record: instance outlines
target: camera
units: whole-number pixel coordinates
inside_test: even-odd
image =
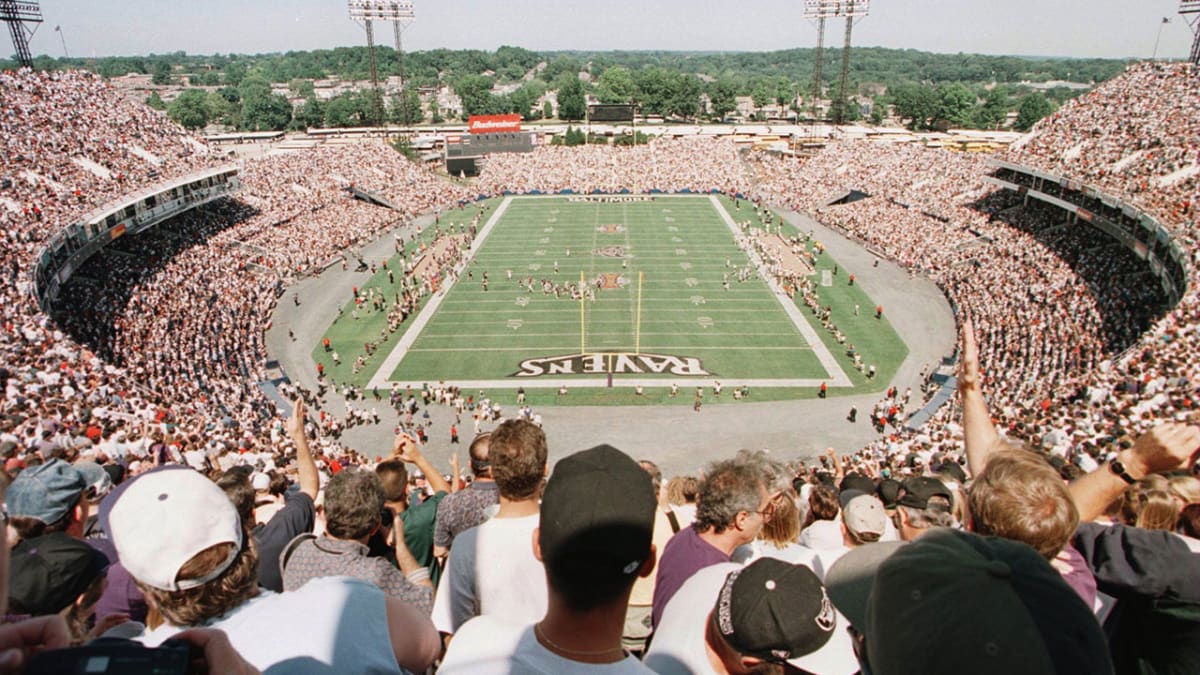
[[[24,671],[25,675],[101,675],[109,673],[120,673],[124,675],[186,675],[192,656],[192,646],[186,642],[177,640],[168,640],[156,648],[150,648],[136,642],[124,639],[100,638],[80,647],[47,651],[35,654]]]

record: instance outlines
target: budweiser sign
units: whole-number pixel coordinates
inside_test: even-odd
[[[504,115],[470,116],[468,122],[468,131],[473,134],[480,133],[496,133],[517,132],[521,131],[521,116],[517,114]]]
[[[518,370],[512,377],[530,378],[548,375],[602,374],[670,374],[678,376],[709,376],[713,374],[705,370],[700,359],[692,357],[651,354],[596,353],[592,354],[578,354],[530,359],[521,362]]]

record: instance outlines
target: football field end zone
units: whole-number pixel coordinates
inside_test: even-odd
[[[799,310],[774,279],[765,278],[767,285],[828,374],[829,378],[765,379],[735,379],[740,383],[758,388],[817,388],[823,383],[831,387],[850,387],[854,386],[831,353]],[[607,373],[595,378],[517,378],[482,380],[453,379],[450,383],[463,388],[499,389],[517,386],[533,389],[570,388],[664,387],[672,383],[669,378],[631,378],[624,376],[611,382]],[[421,387],[432,380],[412,381],[390,380],[389,375],[394,372],[458,281],[457,276],[451,283],[443,286],[423,308],[400,340],[378,368],[368,383],[366,389],[388,388],[393,385]],[[460,269],[465,270],[516,197],[508,195],[501,203],[480,231]],[[543,200],[599,196],[605,197],[648,196],[657,199],[702,198],[704,194],[600,195],[519,195],[521,199]],[[729,228],[736,244],[741,234],[736,224],[716,196],[709,194],[709,202]],[[762,261],[754,251],[743,249],[762,276]],[[702,381],[697,376],[684,376],[683,383],[689,385]],[[722,375],[708,375],[704,381],[721,379]],[[634,358],[638,355],[620,353]]]

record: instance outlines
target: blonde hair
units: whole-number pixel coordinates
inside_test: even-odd
[[[1184,505],[1193,504],[1200,504],[1200,480],[1192,476],[1174,476],[1169,479],[1169,486],[1170,492],[1182,501]]]
[[[769,519],[765,523],[759,534],[759,539],[770,542],[778,548],[782,548],[797,541],[800,531],[800,512],[795,500],[795,495],[790,491],[784,491],[774,496],[771,502],[774,506],[774,511]]]
[[[1178,521],[1179,515],[1184,505],[1181,500],[1172,493],[1170,482],[1162,476],[1151,475],[1128,488],[1123,495],[1120,511],[1120,518],[1123,523],[1145,529],[1173,531]]]
[[[667,498],[670,504],[677,506],[682,506],[686,504],[695,504],[699,490],[699,480],[694,476],[686,475],[672,477],[667,484]]]

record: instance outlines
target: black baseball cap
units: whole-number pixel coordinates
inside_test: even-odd
[[[57,613],[69,605],[95,581],[108,568],[108,559],[104,554],[84,542],[61,532],[56,532],[20,542],[14,549],[10,562],[9,592],[11,611],[39,616]]]
[[[926,509],[930,498],[940,496],[953,503],[953,494],[941,481],[935,478],[924,476],[908,478],[902,483],[900,495],[896,501],[899,505],[917,509]]]
[[[601,445],[569,455],[556,464],[543,492],[538,538],[546,567],[553,569],[565,564],[578,568],[583,565],[600,577],[610,579],[619,576],[634,578],[650,552],[657,500],[650,476],[634,459],[610,445]]]

